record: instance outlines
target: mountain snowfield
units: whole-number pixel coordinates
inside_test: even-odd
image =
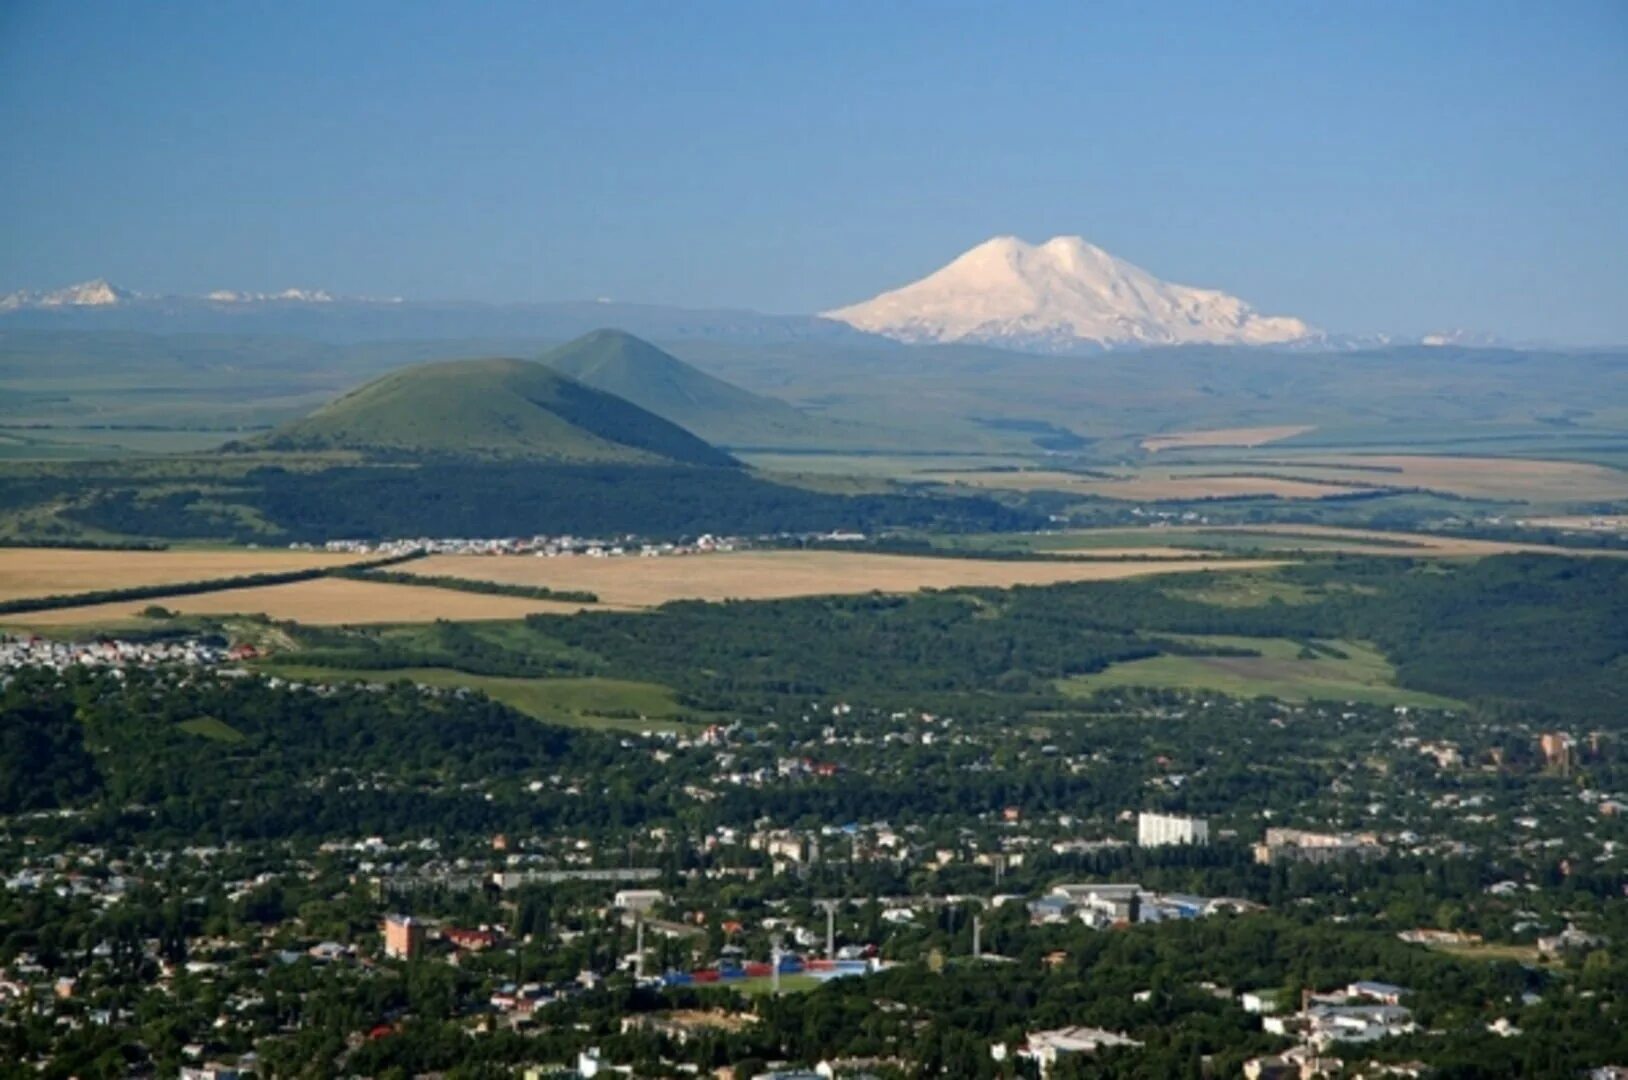
[[[322,289],[289,288],[279,292],[256,292],[219,289],[200,296],[158,296],[132,291],[99,278],[53,290],[23,290],[0,296],[0,312],[36,309],[110,308],[132,302],[207,303],[225,305],[280,304],[329,304],[344,300],[360,303],[401,303],[400,297],[385,299],[338,297]]]
[[[867,301],[823,313],[824,317],[907,343],[982,343],[1033,351],[1068,352],[1095,346],[1208,344],[1275,345],[1322,339],[1322,334],[1297,318],[1261,315],[1241,299],[1222,292],[1167,283],[1076,236],[1058,236],[1039,246],[1005,235],[976,246],[930,276]]]
[[[103,307],[116,305],[136,295],[101,279],[97,279],[51,291],[23,290],[0,297],[0,310],[13,310],[25,308]]]

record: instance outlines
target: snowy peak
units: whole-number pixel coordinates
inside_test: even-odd
[[[1421,337],[1420,343],[1426,346],[1444,347],[1449,346],[1458,346],[1476,348],[1491,348],[1505,346],[1505,342],[1494,334],[1467,330],[1461,328],[1452,330],[1427,333]]]
[[[400,297],[382,298],[339,296],[322,289],[292,288],[271,292],[218,289],[200,296],[147,294],[120,288],[100,278],[53,291],[23,290],[0,297],[0,312],[37,311],[66,311],[128,307],[172,309],[244,309],[348,304],[402,304]]]
[[[50,308],[81,307],[109,307],[133,298],[136,294],[116,286],[103,279],[95,279],[52,291],[24,290],[0,297],[0,310],[13,310],[27,307]]]
[[[336,297],[323,289],[311,289],[289,288],[275,293],[226,290],[216,290],[207,294],[205,299],[218,303],[238,304],[271,302],[320,303],[333,303]]]
[[[1244,301],[1224,293],[1167,283],[1076,236],[1059,236],[1037,246],[1007,235],[979,244],[930,276],[867,301],[823,314],[856,328],[909,342],[973,342],[1052,352],[1125,345],[1218,344],[1268,345],[1295,342],[1320,336],[1299,319],[1260,315]]]

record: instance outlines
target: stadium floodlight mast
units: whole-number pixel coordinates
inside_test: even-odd
[[[836,959],[834,925],[834,918],[837,908],[842,902],[838,900],[818,900],[816,906],[824,911],[827,917],[826,940],[826,958],[833,961]]]

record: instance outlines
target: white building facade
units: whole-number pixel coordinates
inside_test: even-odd
[[[1208,823],[1205,819],[1145,812],[1138,815],[1138,846],[1146,848],[1183,845],[1207,845],[1209,841]]]

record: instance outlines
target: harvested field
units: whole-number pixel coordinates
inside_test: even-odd
[[[1246,475],[1185,475],[1176,471],[1144,469],[1100,477],[1056,471],[1001,471],[928,474],[922,477],[939,483],[1018,491],[1056,491],[1138,502],[1247,497],[1273,497],[1289,499],[1315,499],[1351,494],[1350,486],[1274,476]]]
[[[1311,500],[1350,494],[1350,487],[1272,476],[1231,475],[1191,476],[1164,474],[1144,470],[1122,480],[1101,481],[1078,489],[1085,493],[1115,499],[1134,501],[1183,501],[1224,498],[1261,497],[1301,500]]]
[[[1392,454],[1318,454],[1181,464],[1158,468],[1116,469],[1100,476],[1049,470],[938,471],[921,474],[917,479],[976,488],[1021,491],[1047,490],[1142,502],[1258,497],[1304,500],[1380,490],[1424,490],[1471,498],[1540,503],[1595,502],[1628,499],[1628,471],[1591,463],[1555,460]]]
[[[1142,440],[1141,447],[1151,453],[1163,450],[1214,447],[1255,447],[1290,438],[1314,430],[1312,425],[1288,425],[1187,431],[1151,436]]]
[[[1609,557],[1622,553],[1500,541],[1312,525],[1265,525],[1200,527],[1208,531],[1242,535],[1260,534],[1271,539],[1270,545],[1291,552],[1301,538],[1314,542],[1308,549],[1338,551],[1358,554],[1451,557],[1479,556],[1518,553],[1558,554],[1573,556],[1599,555]]]
[[[1384,487],[1422,488],[1468,497],[1550,503],[1628,499],[1628,472],[1602,465],[1571,461],[1425,455],[1327,454],[1250,463],[1247,467],[1312,481],[1336,481]]]
[[[1524,519],[1516,522],[1519,526],[1534,528],[1558,529],[1585,532],[1608,533],[1628,531],[1628,515],[1579,515],[1544,517]]]
[[[263,573],[283,572],[344,565],[365,557],[357,555],[249,549],[133,551],[41,548],[0,548],[0,601],[209,580]]]
[[[15,625],[42,626],[115,624],[135,619],[141,611],[155,604],[183,614],[264,614],[273,619],[326,625],[497,619],[517,619],[534,612],[571,613],[584,609],[584,605],[458,591],[442,588],[377,583],[330,577],[266,587],[227,590],[152,600],[128,601],[49,610],[9,616],[5,621]]]
[[[599,596],[603,604],[642,608],[682,599],[766,599],[815,595],[910,591],[968,586],[1008,587],[1015,585],[1115,579],[1150,574],[1253,568],[1279,564],[1265,561],[1200,559],[1173,561],[1168,558],[1115,562],[1033,562],[927,557],[821,551],[752,551],[672,557],[621,559],[434,556],[402,567],[414,574],[455,576],[564,590],[588,590]]]
[[[1146,544],[1168,550],[1168,545],[1186,543],[1196,548],[1209,544],[1233,550],[1245,547],[1286,553],[1320,552],[1411,557],[1471,557],[1516,553],[1563,554],[1573,556],[1622,556],[1620,552],[1565,548],[1556,546],[1315,525],[1261,524],[1247,525],[1163,526],[1138,530],[1122,529],[1084,530],[1047,535],[1038,539],[1034,550],[1060,555],[1087,549],[1080,540],[1099,534],[1119,547],[1134,547],[1139,532],[1147,534]]]

